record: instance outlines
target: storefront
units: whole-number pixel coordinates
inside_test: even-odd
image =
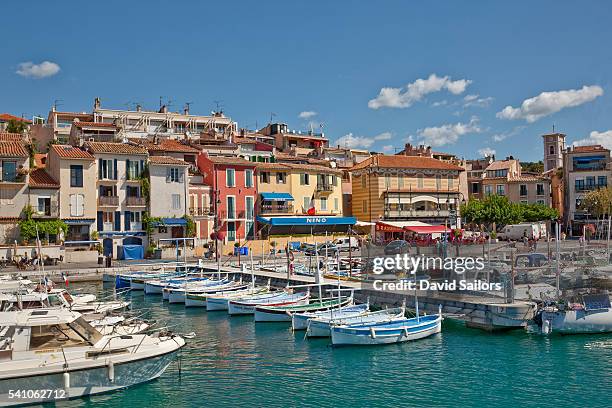
[[[309,234],[342,233],[346,233],[356,222],[356,217],[324,216],[308,216],[268,217],[258,216],[257,220],[259,224],[259,231],[263,239],[264,238],[271,235],[290,235]]]

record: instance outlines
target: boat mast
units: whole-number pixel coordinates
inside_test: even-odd
[[[251,279],[251,285],[254,290],[255,287],[254,266],[253,257],[253,252],[251,249],[249,252],[250,257],[250,261]]]
[[[556,264],[555,262],[556,270],[556,296],[558,300],[560,297],[560,241],[559,243],[560,237],[560,223],[558,222],[557,221],[555,230],[556,240]]]

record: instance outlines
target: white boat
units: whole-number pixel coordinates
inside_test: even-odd
[[[234,292],[243,293],[243,294],[252,293],[252,290],[248,284],[235,284],[222,287],[205,288],[205,290],[193,291],[187,291],[185,295],[185,307],[207,307],[207,302],[208,296],[214,295],[221,296],[225,294],[230,294]]]
[[[203,293],[217,291],[225,289],[229,289],[238,285],[240,285],[236,282],[230,281],[211,281],[214,282],[218,282],[220,283],[202,282],[190,282],[178,288],[167,288],[169,292],[169,297],[168,299],[169,303],[185,303],[186,299],[186,295],[188,292],[193,293]]]
[[[350,313],[347,315],[332,313],[321,317],[317,317],[309,319],[306,330],[307,337],[329,337],[331,333],[330,329],[332,325],[340,325],[391,322],[405,318],[405,307],[387,309],[371,312],[359,312],[355,314]]]
[[[174,359],[177,351],[186,343],[180,336],[158,334],[154,336],[142,334],[107,336],[101,334],[78,313],[64,309],[32,310],[17,312],[0,312],[0,400],[3,406],[40,403],[97,394],[115,390],[152,380],[160,376]]]
[[[568,304],[564,304],[558,303],[546,306],[541,310],[541,329],[543,334],[557,333],[566,334],[577,334],[600,333],[612,332],[612,311],[609,294],[600,294],[598,295],[584,295],[582,298],[582,303]]]
[[[331,309],[311,312],[306,312],[294,313],[292,316],[292,330],[306,330],[308,327],[309,320],[319,318],[337,318],[358,316],[369,311],[369,304],[360,304],[358,305],[349,305]]]
[[[162,294],[165,287],[173,285],[179,285],[183,283],[189,282],[200,281],[206,281],[210,280],[209,278],[188,276],[178,277],[146,280],[144,288],[145,294]]]
[[[129,335],[141,333],[149,329],[151,326],[148,322],[137,319],[127,319],[123,316],[108,316],[98,319],[86,320],[103,335]]]
[[[432,335],[441,332],[441,324],[443,319],[440,306],[438,315],[429,315],[419,316],[417,310],[417,316],[413,318],[406,318],[389,322],[375,323],[360,323],[345,325],[332,325],[330,329],[332,345],[377,345],[397,343],[421,339]]]
[[[294,314],[308,312],[326,311],[353,304],[353,296],[347,296],[345,297],[337,297],[318,299],[312,301],[306,304],[293,304],[276,306],[262,305],[255,307],[254,318],[255,322],[292,322],[292,318]]]
[[[194,288],[197,286],[217,286],[225,284],[231,281],[226,279],[220,280],[206,279],[202,281],[190,282],[184,282],[172,284],[169,284],[163,288],[162,294],[163,300],[170,301],[170,295],[173,291],[177,290],[182,289],[182,293],[175,294],[173,303],[184,303],[184,294],[185,288]]]
[[[224,292],[207,295],[206,304],[207,311],[211,311],[228,310],[228,301],[233,299],[244,298],[248,296],[269,296],[275,294],[275,292],[270,292],[270,288],[269,285],[265,287],[260,287],[250,288],[240,291]]]
[[[297,293],[290,293],[283,291],[273,296],[269,296],[241,298],[230,300],[228,302],[228,314],[235,315],[254,314],[256,306],[282,306],[296,304],[308,304],[310,295],[309,292]]]
[[[13,278],[7,275],[3,275],[5,276],[0,277],[0,293],[8,293],[12,292],[29,287],[32,283],[32,281],[27,279],[22,279],[21,277]]]

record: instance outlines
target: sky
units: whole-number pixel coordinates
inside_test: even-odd
[[[100,96],[103,107],[122,109],[141,103],[145,109],[158,110],[160,98],[175,112],[191,101],[191,113],[208,114],[218,106],[243,128],[263,127],[271,119],[287,123],[292,130],[323,130],[331,143],[393,154],[407,143],[431,145],[433,150],[454,153],[460,157],[475,158],[494,152],[499,159],[511,155],[524,161],[542,160],[542,134],[555,130],[567,134],[567,143],[600,143],[612,148],[612,23],[612,4],[608,1],[381,1],[222,1],[212,2],[168,1],[40,2],[24,0],[3,5],[3,16],[0,33],[4,40],[0,56],[0,111],[28,117],[47,114],[56,99],[59,110],[91,112],[94,98]]]

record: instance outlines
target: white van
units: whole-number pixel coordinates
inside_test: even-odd
[[[546,223],[520,223],[522,224],[506,225],[498,235],[499,240],[521,240],[525,236],[529,239],[545,239],[547,236]]]
[[[339,238],[333,241],[334,245],[335,244],[339,251],[350,251],[348,250],[354,251],[359,249],[359,242],[357,238],[355,237],[342,237],[344,238]]]

